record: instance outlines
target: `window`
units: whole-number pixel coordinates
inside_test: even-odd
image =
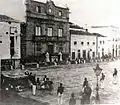
[[[49,8],[49,13],[53,12],[52,11],[52,10],[53,9]]]
[[[80,52],[80,50],[77,51]]]
[[[85,42],[81,42],[81,45],[85,44],[83,43]]]
[[[41,27],[40,26],[36,26],[36,34],[34,35],[39,36],[41,35]]]
[[[3,42],[1,41],[0,41],[1,44]]]
[[[47,34],[48,36],[52,36],[52,28],[48,28],[47,30]]]
[[[78,42],[74,41],[74,45],[78,44],[76,43]]]
[[[87,42],[87,45],[89,45],[89,42]]]
[[[17,32],[17,27],[10,27],[10,34],[18,33]]]
[[[62,16],[62,11],[59,11],[59,16]]]
[[[62,29],[58,29],[58,36],[61,37],[62,37],[63,31]]]
[[[100,41],[100,44],[102,44],[102,41]]]
[[[41,7],[39,6],[36,7],[36,12],[40,13],[41,11]]]
[[[93,45],[95,45],[95,42],[93,42]]]
[[[40,43],[36,43],[36,48],[37,46],[36,50],[39,51],[41,51],[42,47],[41,49],[41,44]]]
[[[105,43],[103,40],[103,45]]]

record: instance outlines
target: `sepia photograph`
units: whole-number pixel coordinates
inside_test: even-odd
[[[119,105],[120,103],[120,5],[120,0],[0,0],[0,105],[107,105]]]

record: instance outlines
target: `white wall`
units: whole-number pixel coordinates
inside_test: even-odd
[[[106,43],[104,47],[105,47],[107,55],[109,53],[113,54],[112,49],[113,49],[113,45],[115,50],[116,49],[116,45],[119,46],[120,44],[120,40],[116,42],[117,41],[113,41],[113,39],[117,39],[115,38],[120,39],[120,34],[119,29],[115,28],[111,26],[107,26],[109,27],[94,28],[89,28],[89,31],[93,33],[98,33],[103,35],[106,36],[105,41]],[[117,55],[119,55],[119,49],[120,51],[119,47],[118,50]],[[114,50],[114,56],[116,56],[116,52]]]
[[[72,57],[72,52],[75,52],[76,59],[78,55],[76,54],[78,54],[78,50],[80,50],[81,56],[82,58],[83,56],[83,50],[86,50],[86,58],[87,56],[88,50],[89,52],[91,48],[92,50],[90,54],[92,58],[92,52],[95,52],[95,57],[96,55],[96,36],[88,35],[79,35],[71,34],[71,55]],[[74,45],[74,41],[78,42],[76,43],[78,44]],[[83,46],[82,44],[81,46],[81,42],[84,42]],[[87,42],[89,42],[89,45],[87,45]],[[95,45],[93,45],[93,42],[95,42]]]
[[[20,59],[21,55],[20,57],[20,23],[16,23],[12,22],[11,24],[8,24],[8,22],[0,22],[0,41],[2,41],[2,43],[0,43],[0,59],[10,59],[11,58],[10,53],[10,36],[14,36],[14,41],[15,43],[14,42],[15,49],[15,53],[13,57],[13,59]],[[17,33],[14,33],[14,35],[10,34],[10,27],[16,27],[17,29]],[[5,33],[8,32],[8,34]]]

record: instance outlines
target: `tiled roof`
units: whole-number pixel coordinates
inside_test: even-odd
[[[93,35],[97,35],[99,37],[105,37],[105,36],[98,33],[92,33]]]
[[[4,15],[1,15],[0,13],[0,21],[16,21],[14,19],[8,16]]]
[[[80,29],[84,29],[84,28],[71,22],[69,22],[70,28]]]
[[[82,31],[70,30],[70,34],[83,35],[91,35],[93,34],[86,31]]]

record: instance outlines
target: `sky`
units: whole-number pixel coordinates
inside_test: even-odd
[[[53,0],[55,4],[55,5],[64,7],[65,6],[69,7],[71,13],[70,14],[70,21],[75,23],[75,24],[87,26],[100,25],[113,25],[120,28],[120,8],[119,3],[120,5],[120,0]],[[24,21],[25,11],[25,9],[24,0],[0,0],[0,14],[4,14],[12,17],[18,20],[23,21]],[[46,2],[46,0],[38,0],[36,1]]]

